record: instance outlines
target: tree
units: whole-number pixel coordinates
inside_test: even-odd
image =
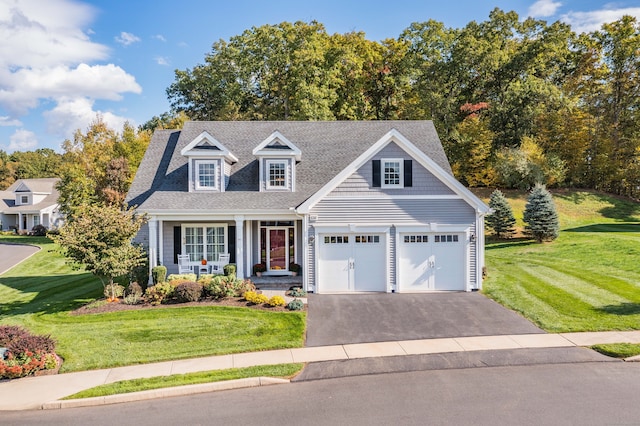
[[[551,195],[544,186],[537,184],[531,191],[527,199],[524,213],[525,231],[539,242],[546,241],[551,241],[557,238],[559,233],[559,223],[556,208]]]
[[[133,209],[122,210],[115,206],[84,205],[77,210],[75,216],[62,227],[59,234],[52,238],[60,245],[64,255],[69,258],[69,263],[78,268],[82,267],[100,278],[105,289],[113,283],[114,278],[130,273],[145,262],[145,254],[142,247],[132,244],[132,239],[139,231],[146,218],[135,213]]]
[[[493,211],[486,219],[488,225],[499,239],[507,239],[512,237],[515,232],[515,224],[516,222],[510,205],[500,190],[496,189],[492,193],[490,197],[489,206]]]

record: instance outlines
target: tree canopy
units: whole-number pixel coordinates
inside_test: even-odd
[[[458,179],[472,186],[532,187],[536,182],[594,188],[630,196],[640,195],[640,23],[628,15],[591,33],[575,34],[567,24],[529,18],[522,21],[516,13],[494,9],[484,22],[472,21],[462,28],[450,28],[434,20],[413,23],[396,38],[376,42],[367,40],[363,33],[328,34],[322,24],[299,22],[253,27],[236,36],[215,42],[201,65],[175,72],[175,80],[166,91],[173,109],[197,120],[340,120],[433,119]],[[521,167],[521,176],[499,172],[515,166]],[[474,111],[463,108],[483,106]]]

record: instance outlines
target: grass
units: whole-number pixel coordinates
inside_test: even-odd
[[[483,292],[500,303],[518,312],[549,332],[595,331],[640,329],[640,222],[640,203],[593,192],[566,192],[553,193],[562,228],[558,239],[553,242],[540,244],[522,238],[506,241],[487,241],[486,262],[488,273]],[[527,193],[506,190],[507,195],[518,221],[517,226],[522,227],[522,215]]]
[[[105,396],[171,387],[208,383],[254,377],[273,377],[290,378],[294,376],[302,369],[303,364],[286,364],[263,366],[257,366],[245,368],[236,368],[158,377],[120,381],[88,389],[72,395],[68,396],[62,399],[76,399]]]
[[[622,343],[615,344],[600,344],[592,346],[591,349],[608,356],[621,359],[630,357],[640,355],[640,344]]]
[[[305,317],[304,312],[273,312],[231,307],[176,307],[76,316],[70,314],[73,310],[102,296],[102,287],[99,280],[85,272],[72,270],[57,251],[55,245],[46,238],[0,236],[0,242],[31,242],[43,247],[39,252],[0,277],[0,324],[22,325],[35,333],[51,335],[57,342],[57,352],[65,360],[61,372],[77,371],[204,356],[297,347],[301,347],[304,341]]]

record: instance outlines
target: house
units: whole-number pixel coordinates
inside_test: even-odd
[[[61,225],[62,217],[59,211],[57,184],[60,180],[59,178],[41,178],[37,179],[20,179],[16,181],[8,188],[0,193],[1,200],[0,205],[0,229],[5,230],[14,229],[20,232],[26,232],[38,225],[42,225],[48,228],[55,228]]]
[[[302,265],[302,284],[307,291],[319,293],[384,292],[416,292],[446,290],[470,291],[481,288],[484,259],[484,216],[490,209],[455,179],[433,124],[429,121],[402,121],[254,122],[187,122],[182,130],[156,130],[126,200],[150,218],[136,239],[148,248],[151,265],[165,265],[170,273],[177,272],[177,254],[188,254],[194,265],[204,259],[215,262],[220,254],[228,252],[240,278],[251,276],[253,264],[264,263],[267,275],[288,275],[291,262]]]

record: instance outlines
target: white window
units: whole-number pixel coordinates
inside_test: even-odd
[[[29,203],[29,197],[26,195],[22,195],[20,198],[21,201],[19,202],[23,205],[25,205]]]
[[[285,189],[289,188],[288,181],[288,161],[284,160],[266,160],[267,174],[267,178],[266,185],[267,189]]]
[[[198,262],[204,259],[211,262],[218,261],[218,255],[227,253],[226,244],[226,226],[222,224],[207,224],[205,225],[185,225],[183,229],[183,254],[188,254],[190,262]]]
[[[39,215],[34,215],[33,218],[33,225],[34,227],[40,224],[40,219]]]
[[[382,187],[403,187],[403,163],[404,163],[402,159],[381,159],[382,171]]]
[[[196,189],[203,190],[217,190],[217,161],[213,160],[195,160],[196,176],[196,181],[195,183]]]

